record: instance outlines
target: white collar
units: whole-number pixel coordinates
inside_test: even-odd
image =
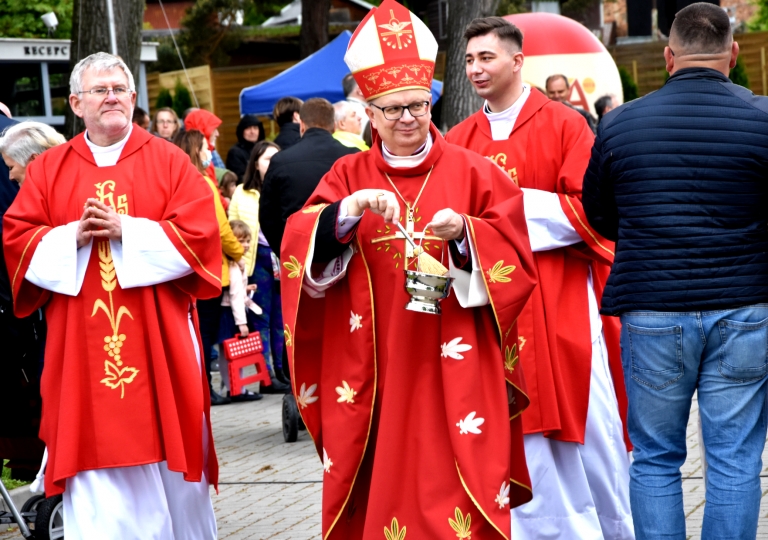
[[[85,133],[85,141],[92,153],[98,167],[113,166],[117,163],[122,151],[131,135],[133,129],[131,124],[127,135],[121,140],[109,146],[98,146],[89,139],[87,129]]]
[[[508,139],[514,127],[516,121],[525,103],[530,95],[531,90],[529,86],[524,84],[522,93],[512,105],[505,110],[497,113],[491,112],[486,101],[482,109],[490,123],[492,136],[493,140],[503,140]]]
[[[430,132],[423,146],[412,155],[408,156],[397,156],[391,153],[382,142],[382,154],[384,159],[387,164],[394,168],[414,168],[421,164],[427,157],[433,145],[432,136]]]

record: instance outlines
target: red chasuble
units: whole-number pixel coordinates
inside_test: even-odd
[[[187,320],[194,298],[214,297],[220,292],[221,250],[211,191],[184,152],[141,129],[134,129],[115,167],[97,167],[83,135],[45,152],[28,167],[25,183],[4,218],[4,244],[17,317],[26,316],[44,305],[48,328],[45,362],[41,385],[43,407],[40,436],[50,451],[44,485],[48,497],[64,491],[66,479],[83,470],[140,465],[166,460],[170,470],[182,472],[187,481],[200,481],[206,465],[210,482],[217,482],[217,462],[211,437],[207,464],[203,464],[203,418],[209,421],[210,400],[205,373],[198,366]],[[33,254],[41,239],[54,227],[80,220],[87,198],[97,198],[123,214],[156,221],[195,273],[173,281],[149,287],[122,289],[116,275],[108,240],[95,238],[81,291],[75,297],[45,291],[24,279]]]
[[[587,124],[577,112],[561,104],[551,101],[536,89],[532,89],[509,138],[501,141],[493,141],[489,122],[483,112],[479,111],[452,129],[447,136],[448,141],[472,150],[494,162],[519,186],[557,193],[564,213],[584,241],[568,247],[533,253],[539,281],[518,322],[520,355],[532,406],[522,415],[525,434],[539,433],[556,440],[584,443],[589,396],[592,348],[587,289],[588,269],[592,268],[594,289],[599,303],[613,261],[614,244],[602,237],[589,226],[581,204],[582,181],[588,162],[594,138]],[[613,383],[624,428],[627,448],[631,449],[626,428],[627,401],[622,369],[619,344],[620,324],[616,317],[601,317]]]
[[[518,365],[516,321],[535,283],[521,192],[493,164],[470,152],[446,143],[433,125],[431,133],[435,143],[425,161],[413,169],[396,169],[385,164],[378,141],[370,151],[341,158],[323,179],[305,208],[289,218],[282,248],[282,281],[285,330],[294,392],[305,424],[324,463],[323,538],[350,539],[415,538],[510,538],[510,508],[531,499],[519,414],[529,404]],[[461,308],[454,294],[442,302],[442,316],[405,311],[409,297],[404,288],[405,240],[379,216],[365,212],[350,245],[353,253],[344,278],[327,290],[324,298],[314,299],[301,290],[305,272],[312,271],[311,253],[321,210],[361,188],[392,190],[386,172],[408,202],[414,202],[430,170],[431,175],[415,210],[415,230],[420,233],[436,211],[449,207],[464,216],[477,251],[490,304],[479,308]],[[431,255],[447,264],[448,246],[429,236],[423,243]]]

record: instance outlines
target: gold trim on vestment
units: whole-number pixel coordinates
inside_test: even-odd
[[[166,221],[172,228],[184,246],[190,253],[204,271],[212,277],[221,284],[221,279],[211,272],[204,266],[202,262],[196,254],[190,247],[181,235],[174,223],[170,221]]]
[[[532,493],[532,487],[524,484],[511,478],[510,477],[510,482],[513,483],[518,486],[523,488]]]
[[[26,245],[23,251],[12,281],[12,292],[16,291],[15,290],[15,283],[17,276],[22,264],[27,251],[32,242],[39,232],[46,228],[50,227],[43,225],[34,233]]]
[[[475,498],[470,491],[461,474],[458,462],[455,460],[458,475],[461,483],[467,494],[471,500],[486,520],[505,540],[509,540],[509,538],[504,532],[500,530],[493,520],[489,518],[479,503]]]
[[[580,225],[586,230],[590,237],[594,240],[597,245],[615,257],[615,253],[601,244],[588,226],[584,224],[584,223],[572,204],[567,195],[564,196],[567,202],[577,219]]]
[[[376,340],[375,319],[374,300],[371,276],[367,262],[363,253],[363,246],[359,236],[355,237],[366,272],[368,279],[368,284],[371,306],[371,310],[372,318],[371,323],[373,339],[374,377],[372,394],[373,392],[368,430],[361,457],[346,498],[337,516],[334,520],[323,540],[327,540],[336,524],[344,511],[354,488],[359,471],[366,454],[367,448],[369,441],[374,411],[377,388],[377,361]]]

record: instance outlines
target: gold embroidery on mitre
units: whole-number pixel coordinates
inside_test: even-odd
[[[471,540],[471,517],[469,511],[465,517],[459,507],[455,507],[454,519],[448,518],[449,524],[456,534],[457,537],[461,540]]]
[[[115,209],[118,214],[127,215],[128,213],[128,200],[127,195],[123,194],[117,196],[117,203],[115,203],[115,196],[116,184],[114,180],[107,180],[101,183],[94,184],[97,190],[96,195],[100,202]]]
[[[127,338],[125,334],[120,334],[119,329],[122,318],[126,314],[129,318],[134,319],[127,307],[121,305],[115,314],[113,296],[113,292],[117,285],[116,274],[109,241],[98,241],[97,246],[102,289],[107,292],[109,299],[109,307],[101,298],[95,301],[91,317],[95,316],[100,309],[107,315],[112,332],[104,338],[104,350],[116,361],[105,360],[104,368],[106,377],[99,381],[111,389],[121,388],[121,399],[124,399],[125,385],[132,383],[139,372],[136,368],[128,366],[123,367],[123,358],[121,352],[122,347]]]
[[[400,49],[407,48],[413,40],[413,31],[406,28],[412,24],[411,22],[401,22],[394,16],[394,10],[390,10],[390,19],[388,24],[381,24],[377,26],[389,31],[380,33],[381,40],[390,47]]]
[[[384,535],[386,540],[405,540],[406,536],[406,532],[407,528],[404,525],[401,530],[397,518],[393,518],[390,525],[390,528],[384,527]]]

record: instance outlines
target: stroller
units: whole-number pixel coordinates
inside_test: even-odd
[[[300,415],[295,397],[291,392],[283,396],[282,405],[282,422],[284,441],[288,443],[296,442],[298,438],[298,432],[307,430]],[[286,380],[290,381],[290,373],[288,365],[287,352],[287,346],[283,351],[282,369]]]
[[[61,494],[47,499],[43,494],[34,495],[25,502],[19,512],[5,486],[0,481],[0,492],[5,503],[11,511],[0,511],[0,525],[18,524],[21,535],[26,539],[45,540],[59,540],[64,538],[63,515],[63,502]],[[29,529],[31,524],[33,528]]]

